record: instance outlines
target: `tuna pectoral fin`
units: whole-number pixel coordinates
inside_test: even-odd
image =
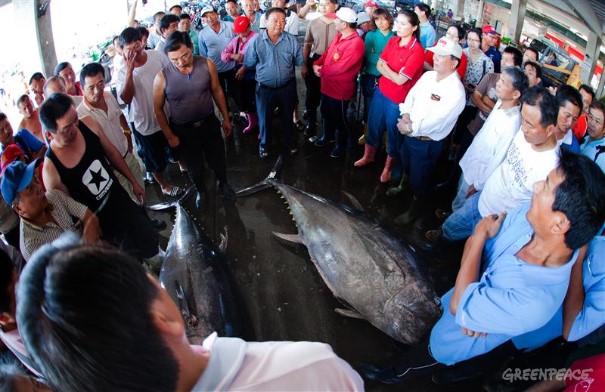
[[[365,211],[365,210],[357,198],[348,192],[344,191],[341,192],[349,199],[349,200],[354,208],[358,210],[366,212]]]
[[[272,232],[272,234],[280,240],[286,243],[291,244],[304,244],[301,237],[297,234],[288,234]]]
[[[346,317],[358,319],[365,319],[361,314],[354,310],[339,308],[335,308],[335,312],[340,315]]]

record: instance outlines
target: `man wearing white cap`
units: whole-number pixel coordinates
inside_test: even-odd
[[[419,200],[429,197],[431,192],[430,176],[443,147],[444,140],[452,130],[458,117],[465,105],[465,93],[464,88],[456,72],[462,53],[460,45],[448,37],[442,37],[435,46],[428,49],[434,53],[434,71],[428,71],[422,76],[410,91],[404,102],[399,106],[402,116],[397,125],[399,132],[405,136],[400,149],[400,154],[404,171],[402,178],[401,189],[408,180],[414,196],[411,205],[405,213],[396,218],[395,223],[402,225],[410,223],[416,217]]]
[[[313,71],[320,78],[322,95],[321,102],[321,110],[323,118],[323,135],[318,141],[320,145],[324,145],[333,140],[337,130],[337,144],[331,153],[332,157],[337,158],[343,156],[347,148],[348,140],[350,136],[346,116],[348,104],[355,91],[355,82],[362,63],[365,51],[363,42],[356,32],[356,25],[357,15],[351,8],[341,7],[336,13],[335,27],[338,33],[327,49],[320,58],[313,63]]]
[[[235,36],[233,29],[233,23],[224,21],[221,21],[216,11],[210,6],[206,6],[201,10],[201,15],[207,25],[200,32],[198,36],[199,53],[203,56],[209,58],[214,62],[221,86],[226,96],[229,94],[230,85],[234,84],[235,68],[235,61],[223,62],[221,58],[221,53]]]

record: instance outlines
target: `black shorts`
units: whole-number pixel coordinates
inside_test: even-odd
[[[179,160],[177,153],[169,145],[167,140],[162,131],[156,132],[150,135],[141,135],[132,125],[134,138],[137,149],[137,153],[143,162],[143,163],[147,172],[155,173],[164,171],[170,160],[176,161]]]

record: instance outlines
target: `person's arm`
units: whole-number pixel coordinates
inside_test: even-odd
[[[307,77],[309,70],[307,66],[307,62],[310,57],[312,44],[314,40],[311,30],[311,22],[307,25],[307,29],[303,46],[303,54],[304,62],[301,69],[301,75],[304,79]]]
[[[135,66],[135,55],[133,51],[129,51],[127,56],[124,57],[124,63],[123,67],[125,71],[124,84],[123,82],[122,88],[119,94],[122,101],[127,105],[131,103],[135,93],[135,89],[134,85],[133,74]]]
[[[311,9],[316,3],[316,0],[307,0],[307,1],[304,6],[299,9],[298,13],[298,17],[302,19],[305,19],[306,16]]]
[[[54,164],[47,156],[44,161],[42,172],[43,181],[44,185],[47,190],[56,189],[60,190],[69,196],[69,192],[66,186],[63,184]]]
[[[328,53],[329,49],[329,47],[320,57],[320,58],[314,61],[312,65],[313,69],[313,72],[317,75],[315,76],[321,77],[321,68],[322,68]]]
[[[127,26],[130,27],[135,27],[135,23],[136,11],[138,0],[132,0],[132,2],[130,8],[127,22]]]
[[[144,201],[144,197],[145,193],[143,188],[139,185],[130,169],[119,152],[107,137],[97,121],[93,117],[87,116],[80,119],[87,127],[99,137],[100,142],[106,155],[108,160],[114,168],[126,178],[131,184],[134,193],[142,204]]]
[[[225,63],[227,63],[234,60],[240,64],[243,60],[243,56],[241,53],[235,54],[235,48],[239,37],[234,37],[236,38],[232,39],[221,53],[221,60]]]
[[[230,136],[232,130],[232,126],[230,120],[229,113],[227,108],[225,96],[220,84],[217,71],[213,61],[208,58],[207,60],[210,76],[210,86],[213,99],[215,103],[219,109],[223,118],[222,127],[224,131],[226,137]]]
[[[29,150],[23,152],[31,155],[29,159],[33,160],[37,158],[43,158],[47,150],[47,146],[35,136],[27,129],[22,129],[17,132],[16,138],[18,136],[25,145]]]
[[[83,225],[82,239],[85,244],[93,244],[99,241],[102,235],[102,231],[100,227],[100,223],[98,217],[88,208],[84,217],[82,221]]]
[[[356,45],[352,44],[347,44],[344,49],[339,59],[330,63],[329,69],[321,73],[324,76],[340,75],[351,69],[355,68],[359,69],[363,58],[364,51],[363,42],[358,40]]]
[[[387,64],[383,59],[379,59],[376,65],[376,67],[380,74],[393,82],[398,85],[402,85],[411,79],[406,76],[400,73],[393,71]]]
[[[128,152],[132,152],[133,150],[133,146],[132,142],[131,131],[128,123],[123,113],[121,113],[120,116],[120,124],[122,128],[124,134],[127,141],[128,147]]]
[[[571,272],[570,281],[563,305],[563,338],[567,340],[574,322],[584,306],[585,294],[583,283],[582,271],[587,248],[586,244],[581,250]]]
[[[480,111],[487,113],[491,112],[495,103],[488,97],[475,90],[472,95],[471,98],[472,101],[477,107]],[[492,102],[491,106],[486,103],[487,101],[491,101]],[[483,99],[486,98],[485,100]]]
[[[307,63],[306,62],[303,56],[303,51],[295,37],[291,36],[294,47],[294,51],[293,60],[295,66],[302,66]]]
[[[198,39],[199,51],[200,55],[204,57],[208,57],[207,52],[208,54],[208,50],[207,48],[202,34],[203,30],[201,30],[198,34]]]
[[[423,68],[424,62],[424,50],[415,50],[408,58],[404,66],[397,70],[392,70],[385,60],[382,54],[376,65],[378,71],[384,76],[398,85],[402,85],[411,79],[417,72]],[[387,50],[392,41],[391,40],[383,52],[383,54]]]
[[[450,304],[450,312],[456,316],[460,300],[464,292],[469,285],[479,280],[481,260],[484,246],[487,240],[495,236],[499,231],[506,214],[504,211],[499,215],[490,215],[483,218],[477,225],[471,237],[466,241],[461,261],[461,265],[456,280]]]
[[[165,136],[171,148],[177,148],[181,142],[178,137],[171,129],[168,120],[164,111],[165,97],[165,78],[163,72],[161,71],[155,76],[153,87],[153,96],[154,112],[161,129]]]
[[[64,205],[70,216],[75,217],[81,221],[83,230],[82,233],[82,238],[84,243],[91,244],[96,243],[100,238],[102,233],[98,219],[94,212],[78,201],[60,191],[54,190],[60,196],[57,200]]]

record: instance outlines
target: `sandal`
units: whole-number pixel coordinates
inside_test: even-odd
[[[176,186],[173,186],[170,192],[166,192],[162,191],[162,194],[165,196],[174,197],[178,197],[183,195],[184,193],[184,189],[175,185]]]

